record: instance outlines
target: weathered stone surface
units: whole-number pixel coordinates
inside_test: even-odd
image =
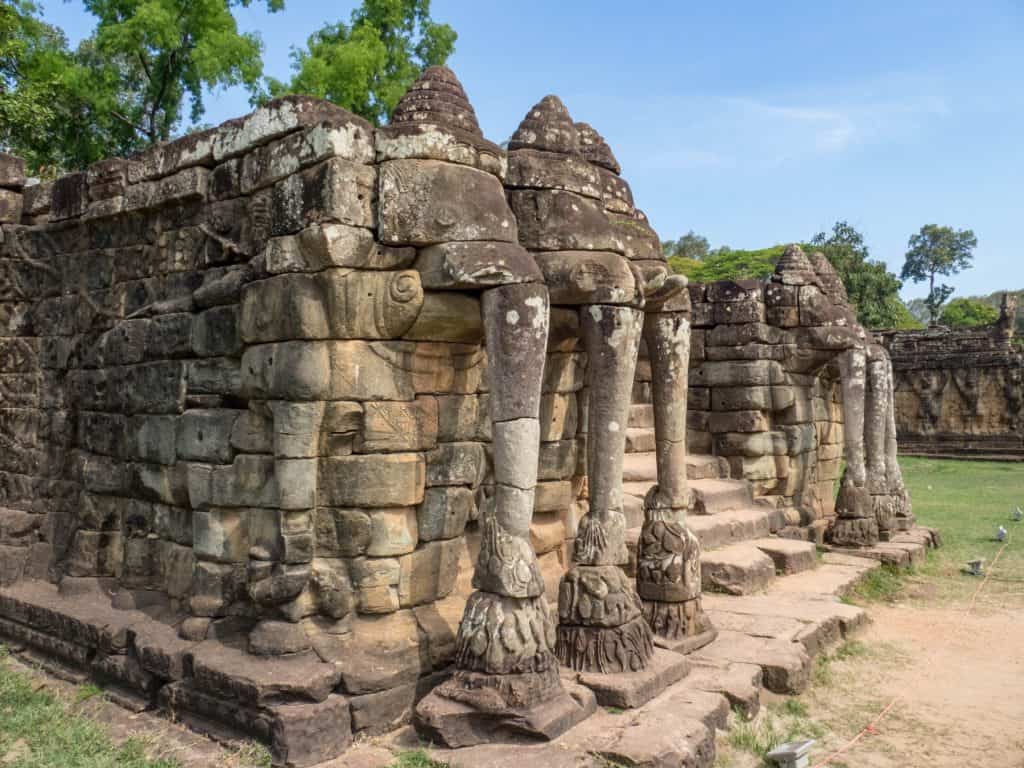
[[[467,521],[475,516],[475,504],[473,492],[466,488],[454,486],[452,487],[435,487],[426,489],[423,501],[419,507],[417,515],[419,536],[422,541],[431,541],[441,539],[453,539],[462,535]]]
[[[479,343],[483,337],[483,330],[480,301],[474,297],[458,293],[445,293],[427,292],[415,322],[403,335],[407,340],[440,341],[462,343]]]
[[[344,507],[387,507],[416,505],[422,502],[426,476],[426,465],[423,455],[418,453],[394,453],[385,455],[365,456],[355,455],[320,459],[320,501],[325,504]]]
[[[447,242],[420,249],[415,264],[416,269],[420,272],[423,285],[427,289],[462,290],[525,282],[540,282],[542,276],[531,256],[518,243],[477,241],[473,242]]]
[[[564,190],[508,190],[509,204],[518,222],[520,243],[529,250],[544,251],[565,251],[582,250],[624,253],[625,245],[605,214],[600,202]]]
[[[475,169],[431,160],[395,160],[380,165],[379,204],[379,236],[383,243],[424,246],[453,241],[487,241],[516,242],[516,221],[506,203],[500,181],[492,175]]]
[[[364,405],[361,438],[357,448],[359,453],[373,453],[427,450],[435,447],[438,437],[438,410],[437,399],[431,396],[421,396],[410,402],[369,401]]]
[[[574,250],[535,254],[536,261],[544,276],[545,282],[549,287],[551,302],[555,304],[628,304],[635,300],[638,294],[638,287],[626,260],[617,253]]]
[[[25,162],[22,158],[6,153],[0,153],[0,187],[12,190],[19,190],[25,186],[26,179],[25,168]]]
[[[507,286],[490,290],[484,294],[483,305],[485,332],[488,349],[488,374],[493,421],[504,421],[522,418],[536,418],[539,406],[540,392],[537,386],[537,371],[532,365],[543,356],[547,341],[549,304],[546,289],[540,285],[528,285]]]
[[[339,224],[368,228],[376,226],[373,202],[377,175],[373,167],[334,158],[299,173],[291,175],[274,185],[272,195],[271,235],[293,234],[311,224]]]

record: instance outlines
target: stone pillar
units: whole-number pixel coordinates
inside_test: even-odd
[[[898,450],[895,415],[895,382],[891,358],[886,354],[887,385],[886,394],[886,417],[885,460],[888,491],[893,500],[894,514],[893,527],[898,530],[906,530],[912,527],[914,523],[910,496],[905,486],[898,458]]]
[[[561,662],[576,671],[610,673],[644,670],[653,652],[652,632],[642,617],[639,599],[632,583],[621,568],[628,563],[622,502],[622,472],[626,422],[642,327],[642,312],[633,308],[608,305],[591,305],[581,308],[581,332],[588,357],[587,381],[589,390],[587,448],[589,511],[580,522],[573,553],[573,563],[562,581],[559,593],[559,619],[556,652]]]
[[[652,397],[654,410],[658,483],[649,490],[644,503],[644,521],[638,545],[637,590],[641,600],[643,616],[652,630],[657,644],[685,653],[708,644],[717,634],[701,607],[700,542],[686,526],[685,517],[692,504],[692,495],[687,482],[686,455],[687,402],[690,332],[688,312],[647,312],[643,330],[652,369]]]
[[[838,358],[843,399],[845,454],[847,463],[836,504],[837,516],[830,531],[831,543],[841,546],[871,546],[878,542],[878,528],[871,497],[866,486],[867,475],[864,443],[867,361],[865,350],[858,346],[842,352]]]
[[[439,737],[450,747],[464,746],[514,733],[552,739],[594,711],[594,697],[579,692],[574,699],[561,687],[555,650],[555,626],[544,592],[544,584],[529,536],[538,466],[540,397],[549,321],[547,289],[540,283],[501,286],[483,293],[483,307],[493,435],[495,502],[482,521],[481,547],[473,575],[474,591],[468,600],[456,640],[455,671],[450,680],[437,687],[416,709],[419,729]]]
[[[894,512],[892,500],[889,494],[885,452],[888,394],[888,366],[884,351],[880,347],[872,346],[868,352],[864,425],[864,443],[866,470],[866,486],[871,497],[873,511],[880,537],[885,540],[889,538]]]

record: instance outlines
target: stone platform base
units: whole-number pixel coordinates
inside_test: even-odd
[[[414,725],[419,735],[429,741],[453,748],[467,747],[494,742],[506,743],[548,741],[558,737],[594,713],[598,706],[593,692],[583,686],[566,683],[561,694],[550,700],[527,709],[499,712],[486,711],[446,697],[435,690],[422,699],[416,707]]]
[[[563,681],[577,682],[593,691],[599,705],[630,709],[640,707],[658,696],[670,686],[684,678],[690,670],[690,663],[685,657],[664,649],[656,649],[645,669],[637,672],[604,674],[600,673],[578,672],[564,668],[561,670]]]
[[[102,686],[112,700],[135,711],[160,709],[218,741],[259,740],[268,746],[277,765],[301,767],[314,765],[341,754],[352,743],[354,698],[336,691],[342,672],[310,652],[270,658],[256,658],[237,645],[218,639],[191,641],[180,638],[174,613],[151,606],[146,611],[115,608],[104,583],[94,579],[66,579],[60,588],[47,582],[28,580],[0,591],[0,638],[14,654],[66,680],[80,684],[90,680]]]
[[[662,648],[673,652],[679,654],[687,655],[702,648],[715,640],[718,634],[716,627],[711,627],[704,631],[694,635],[674,640],[667,639],[654,634],[654,643],[657,648]]]

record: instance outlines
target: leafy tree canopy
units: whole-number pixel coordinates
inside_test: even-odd
[[[809,248],[823,252],[840,276],[860,322],[867,328],[881,328],[914,327],[916,323],[900,299],[898,293],[902,285],[899,279],[888,271],[884,263],[871,259],[862,234],[846,221],[837,221],[830,232],[819,232],[811,240]]]
[[[994,323],[999,317],[999,310],[992,306],[980,300],[969,298],[958,298],[948,303],[943,309],[939,322],[944,325],[959,328],[967,328],[988,325]]]
[[[80,169],[103,157],[124,155],[171,137],[181,127],[183,102],[188,98],[190,119],[194,122],[204,113],[203,90],[223,86],[241,85],[256,93],[262,72],[261,42],[254,34],[239,33],[232,8],[249,6],[253,0],[84,0],[84,5],[97,19],[96,32],[71,51],[62,32],[38,19],[38,8],[29,0],[0,4],[0,118],[0,145],[25,157],[32,172],[52,175],[62,170]],[[284,0],[264,0],[271,11],[280,10]]]
[[[700,261],[709,255],[710,247],[709,240],[691,230],[677,240],[662,241],[662,249],[667,259],[675,257]]]
[[[443,65],[454,49],[457,33],[448,25],[435,22],[430,18],[430,0],[364,0],[362,6],[353,12],[349,23],[328,24],[309,37],[306,48],[292,52],[294,76],[289,82],[267,79],[269,94],[275,96],[291,93],[301,93],[327,99],[379,125],[386,122],[398,101],[426,66]]]
[[[942,306],[954,291],[953,287],[942,283],[936,284],[935,276],[951,276],[971,266],[974,249],[977,245],[977,240],[972,230],[955,230],[949,227],[930,224],[924,226],[909,239],[904,265],[901,272],[901,279],[917,282],[929,281],[929,291],[925,299],[931,321],[939,316]]]
[[[821,251],[828,257],[842,279],[859,319],[867,328],[913,328],[921,326],[899,298],[900,280],[888,272],[884,263],[870,259],[868,249],[861,234],[845,221],[838,221],[829,232],[819,232],[803,248],[807,251]],[[724,246],[710,251],[699,258],[683,256],[679,245],[692,235],[703,240],[691,232],[677,241],[667,241],[662,243],[671,267],[696,282],[746,278],[763,279],[770,276],[785,249],[784,244],[758,250],[732,250]]]
[[[785,249],[785,245],[778,245],[758,250],[733,250],[725,248],[713,252],[702,260],[673,256],[669,258],[670,267],[677,273],[685,274],[693,282],[710,282],[729,279],[764,279],[772,274]]]

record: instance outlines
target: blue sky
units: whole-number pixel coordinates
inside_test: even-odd
[[[548,92],[560,95],[575,119],[591,122],[610,142],[639,203],[665,240],[693,229],[715,244],[747,249],[805,239],[843,217],[864,233],[872,254],[898,273],[909,236],[927,222],[973,229],[979,241],[974,268],[954,279],[958,296],[1024,286],[1024,1],[889,2],[834,0],[827,2],[608,2],[604,0],[432,0],[432,17],[451,24],[460,35],[450,65],[462,79],[488,139],[506,140],[530,106]],[[238,10],[239,28],[262,35],[266,73],[283,79],[290,69],[289,50],[326,21],[347,20],[355,1],[286,0],[285,12],[267,15],[264,6]],[[78,2],[47,1],[45,18],[63,27],[73,43],[92,32],[93,22]],[[217,123],[248,111],[247,94],[229,90],[209,95],[205,122]],[[904,298],[924,296],[924,286],[906,285]]]

